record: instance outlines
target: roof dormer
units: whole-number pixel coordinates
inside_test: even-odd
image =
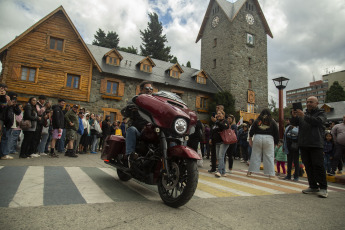
[[[196,82],[200,84],[206,84],[206,80],[208,77],[207,73],[203,70],[201,70],[196,72],[192,75],[193,79],[194,77],[196,78]]]
[[[104,55],[104,57],[106,60],[106,64],[117,66],[119,66],[121,61],[123,58],[119,52],[114,48],[108,52]]]
[[[175,64],[165,71],[169,72],[169,76],[175,78],[179,79],[181,74],[182,73],[184,72],[180,65],[177,63]]]
[[[137,66],[138,64],[141,71],[150,73],[152,72],[152,68],[155,66],[156,66],[152,59],[148,56],[142,60],[138,63],[137,62]]]

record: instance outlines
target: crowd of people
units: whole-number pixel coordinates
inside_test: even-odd
[[[15,154],[19,148],[19,158],[31,158],[49,155],[53,158],[59,157],[59,153],[69,157],[78,157],[78,154],[90,153],[95,154],[101,150],[105,139],[110,135],[126,135],[126,118],[121,121],[114,121],[111,125],[110,116],[106,116],[104,120],[101,116],[86,110],[78,105],[67,105],[64,99],[58,99],[57,105],[52,105],[43,94],[38,97],[30,97],[27,103],[23,105],[17,102],[17,94],[13,92],[7,92],[7,86],[4,84],[0,84],[0,125],[1,131],[0,154],[2,160],[10,160],[14,158],[11,154]]]

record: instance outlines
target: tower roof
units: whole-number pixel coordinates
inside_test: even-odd
[[[230,22],[232,22],[236,17],[238,13],[243,6],[247,0],[238,0],[234,3],[229,2],[226,0],[210,0],[209,4],[207,9],[201,26],[196,40],[196,43],[202,38],[203,32],[211,13],[211,9],[214,2],[217,2],[220,7],[227,17]],[[258,0],[253,0],[257,9],[257,11],[265,28],[266,34],[273,38],[273,36],[261,8],[259,3]]]

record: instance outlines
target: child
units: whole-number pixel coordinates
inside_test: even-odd
[[[324,163],[325,169],[326,169],[329,176],[334,176],[334,175],[331,171],[331,161],[334,155],[334,146],[333,137],[331,133],[327,133],[325,134],[324,149]]]
[[[282,141],[280,140],[278,144],[275,148],[275,156],[277,163],[277,176],[281,175],[280,174],[280,166],[282,167],[283,173],[284,174],[286,174],[285,162],[287,161],[287,155],[284,153],[282,145]]]
[[[244,123],[243,125],[243,129],[241,133],[239,135],[239,141],[242,154],[243,160],[241,160],[241,163],[246,163],[249,159],[248,152],[248,148],[249,144],[247,140],[248,134],[248,128],[247,124]]]

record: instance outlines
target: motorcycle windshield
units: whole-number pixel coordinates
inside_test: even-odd
[[[153,94],[153,96],[157,96],[167,98],[174,101],[178,102],[186,106],[187,104],[183,101],[182,100],[177,94],[171,92],[165,91],[160,91],[158,92]]]

